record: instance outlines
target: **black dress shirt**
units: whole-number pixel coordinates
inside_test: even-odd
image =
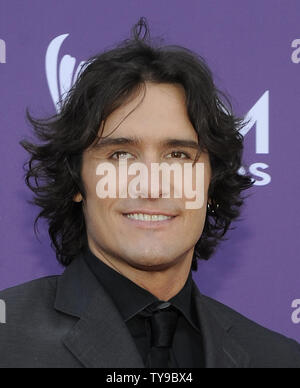
[[[115,270],[99,259],[88,248],[84,256],[88,265],[112,299],[123,318],[135,342],[137,348],[145,364],[151,345],[151,334],[150,321],[143,316],[143,311],[154,302],[162,302],[155,296]],[[195,313],[194,301],[192,293],[192,271],[191,269],[188,279],[181,291],[168,301],[179,310],[179,316],[171,351],[172,366],[182,368],[204,368],[205,363],[204,356],[203,343],[200,326]]]

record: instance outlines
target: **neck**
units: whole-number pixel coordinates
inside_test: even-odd
[[[160,300],[164,301],[168,301],[180,292],[184,286],[188,278],[191,268],[194,250],[190,251],[181,257],[177,258],[174,264],[154,270],[141,270],[129,264],[124,260],[119,260],[98,249],[92,244],[90,244],[90,250],[97,258],[113,269],[129,279],[155,296]]]

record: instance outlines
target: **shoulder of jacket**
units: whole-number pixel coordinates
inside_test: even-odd
[[[35,279],[25,283],[10,287],[1,291],[0,292],[0,299],[10,299],[22,295],[35,294],[37,291],[40,292],[44,290],[47,291],[56,290],[57,280],[62,275],[51,275],[53,276],[48,276],[40,278]]]
[[[267,328],[254,321],[238,312],[232,308],[212,298],[202,294],[203,300],[209,310],[218,319],[222,319],[222,316],[232,322],[232,326],[228,333],[238,340],[242,345],[253,353],[261,354],[262,359],[266,353],[273,353],[274,357],[276,357],[276,352],[279,355],[287,355],[289,359],[293,356],[297,358],[299,367],[300,367],[300,344],[295,340],[277,332]]]

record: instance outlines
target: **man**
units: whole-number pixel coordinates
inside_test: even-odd
[[[243,140],[239,130],[243,124],[222,101],[212,79],[212,75],[202,59],[187,49],[176,47],[156,47],[150,43],[146,21],[142,18],[133,30],[133,38],[124,42],[114,49],[91,58],[64,102],[58,115],[46,121],[38,121],[27,115],[42,143],[36,144],[25,141],[21,143],[31,156],[25,182],[35,194],[34,203],[42,209],[40,215],[49,221],[49,233],[59,262],[67,268],[63,275],[44,278],[0,292],[0,297],[7,304],[7,323],[0,325],[0,367],[95,368],[144,367],[211,368],[300,367],[300,346],[294,341],[260,326],[220,303],[200,293],[192,278],[192,271],[197,269],[197,260],[210,258],[233,220],[240,216],[239,207],[244,203],[240,192],[251,187],[253,182],[250,176],[240,174]],[[133,169],[135,163],[141,163],[149,173],[155,164],[173,165],[182,172],[192,171],[190,178],[183,183],[173,175],[165,186],[159,179],[153,186],[153,175],[149,175],[134,186],[134,178],[129,175],[127,184],[122,169],[125,165]],[[202,192],[201,206],[189,207],[191,198],[184,189],[181,196],[175,196],[176,191],[190,183]],[[103,167],[111,168],[115,175],[103,174]],[[168,186],[174,190],[174,199],[166,195]],[[117,188],[117,195],[106,195],[113,188]]]

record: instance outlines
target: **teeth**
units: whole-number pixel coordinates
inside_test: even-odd
[[[161,215],[151,215],[153,216],[146,214],[127,214],[127,217],[131,219],[134,219],[140,221],[162,221],[167,220],[172,218],[173,217]]]

